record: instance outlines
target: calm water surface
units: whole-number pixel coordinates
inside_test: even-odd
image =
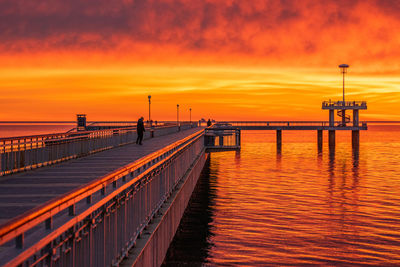
[[[400,126],[370,126],[368,131],[361,133],[361,143],[359,149],[353,149],[350,142],[352,133],[337,133],[337,145],[335,151],[330,151],[325,143],[322,152],[318,152],[316,141],[316,132],[297,132],[283,131],[283,144],[281,153],[276,152],[275,132],[251,131],[242,131],[242,148],[240,152],[229,152],[213,153],[205,169],[166,258],[165,265],[249,266],[316,265],[400,265]]]
[[[7,137],[25,136],[32,135],[36,135],[56,133],[62,133],[67,131],[75,127],[75,124],[62,124],[58,125],[50,124],[33,124],[35,125],[29,124],[0,124],[0,138]]]

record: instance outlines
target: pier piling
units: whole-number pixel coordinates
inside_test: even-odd
[[[329,111],[329,126],[332,127],[335,125],[334,110],[332,109],[330,110]]]
[[[359,110],[355,109],[353,111],[353,125],[354,127],[358,127],[359,125]]]
[[[329,141],[329,147],[334,147],[335,145],[335,130],[329,130],[329,137],[328,135],[329,139],[328,137]]]
[[[281,150],[282,144],[282,130],[276,130],[276,138],[277,146],[278,150]]]
[[[317,137],[318,147],[318,151],[322,151],[323,141],[323,130],[317,130]]]
[[[359,130],[353,130],[352,133],[352,146],[354,147],[358,147],[359,145]]]

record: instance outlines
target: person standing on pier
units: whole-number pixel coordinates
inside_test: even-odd
[[[207,127],[210,127],[211,125],[212,124],[210,119],[208,119],[207,123]]]
[[[144,123],[143,122],[144,118],[143,117],[139,118],[139,119],[137,123],[137,137],[136,144],[142,145],[143,135],[143,134],[145,131]]]

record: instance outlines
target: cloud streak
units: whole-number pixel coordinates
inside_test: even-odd
[[[0,49],[1,53],[28,51],[75,50],[104,51],[134,55],[147,50],[156,50],[171,49],[175,54],[184,53],[206,53],[215,55],[215,58],[232,54],[250,58],[259,58],[266,62],[276,62],[287,61],[299,66],[305,60],[319,64],[335,56],[335,60],[342,59],[350,59],[356,62],[374,62],[400,56],[397,48],[400,41],[400,32],[396,30],[400,25],[398,1],[383,0],[352,1],[338,0],[334,1],[290,0],[241,1],[237,0],[214,1],[164,0],[73,0],[69,1],[53,0],[34,1],[16,0],[7,0],[0,3]]]

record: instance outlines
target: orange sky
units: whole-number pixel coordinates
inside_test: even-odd
[[[210,118],[226,120],[326,120],[328,115],[320,109],[322,100],[341,99],[341,77],[337,64],[348,63],[350,67],[346,82],[347,100],[368,100],[368,110],[361,113],[361,119],[376,120],[400,120],[400,4],[391,0],[371,1],[274,1],[202,1],[166,0],[150,1],[138,0],[102,1],[86,0],[56,1],[44,0],[39,4],[28,1],[10,1],[0,2],[0,95],[2,106],[0,120],[75,120],[75,113],[86,113],[89,120],[133,120],[142,115],[147,116],[148,108],[147,95],[152,94],[152,119],[171,120],[176,119],[176,103],[181,105],[181,119],[188,119],[191,106],[193,119]]]

